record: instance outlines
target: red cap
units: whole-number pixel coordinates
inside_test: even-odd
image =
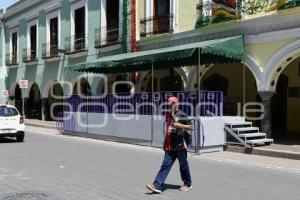
[[[175,97],[170,97],[168,100],[168,105],[176,104],[177,106],[178,103],[178,99]]]

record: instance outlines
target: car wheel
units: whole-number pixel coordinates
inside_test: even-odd
[[[24,135],[18,135],[16,138],[17,142],[24,142]]]

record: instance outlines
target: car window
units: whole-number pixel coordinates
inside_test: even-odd
[[[4,107],[0,107],[0,117],[6,117],[15,116],[19,115],[18,111],[16,109],[12,108]]]
[[[10,114],[10,116],[15,116],[19,115],[18,111],[14,108],[9,108]]]
[[[8,108],[6,107],[0,107],[0,117],[9,117],[10,116],[10,112]]]

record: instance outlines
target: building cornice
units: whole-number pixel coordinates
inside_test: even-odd
[[[7,18],[12,16],[38,3],[42,1],[43,0],[23,0],[21,1],[20,1],[12,5],[6,9],[6,11],[5,15]]]
[[[9,20],[5,23],[7,27],[12,27],[16,24],[18,25],[20,20],[22,19],[26,19],[28,21],[38,17],[40,11],[45,10],[45,12],[50,12],[60,7],[61,5],[62,0],[48,0],[50,1],[45,1],[45,3],[23,14],[15,18],[13,18]],[[6,12],[5,15],[6,19],[8,16],[12,16],[16,14],[15,12],[10,15],[7,15],[10,13]],[[31,1],[35,1],[35,5],[38,2],[42,0],[33,0]],[[34,5],[34,4],[32,4],[29,6],[27,6],[27,8],[31,6]],[[23,1],[26,2],[27,0]],[[24,7],[23,10],[25,9]]]

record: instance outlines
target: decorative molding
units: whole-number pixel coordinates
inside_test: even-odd
[[[285,46],[276,52],[267,63],[265,67],[264,66],[263,77],[263,89],[266,91],[275,91],[276,87],[275,83],[273,87],[271,85],[272,81],[276,81],[274,82],[276,83],[279,77],[280,73],[276,73],[277,69],[281,65],[285,62],[287,58],[294,56],[300,53],[300,40],[297,40]],[[281,71],[288,66],[287,62],[283,67],[284,67]],[[292,60],[288,62],[292,62]]]
[[[5,17],[10,17],[24,10],[25,9],[26,9],[44,0],[22,0],[24,1],[19,1],[7,8],[5,15]]]
[[[17,17],[11,19],[6,22],[6,26],[9,26],[7,25],[15,22],[16,21],[20,22],[19,21],[25,18],[25,20],[27,16],[31,16],[30,12],[31,13],[38,13],[48,7],[58,2],[61,2],[61,0],[48,0],[50,1],[45,1],[45,3]],[[7,11],[4,15],[5,18],[7,18],[14,15],[17,12],[11,13],[9,13],[14,11]],[[24,7],[22,10],[31,6],[41,1],[42,0],[32,0],[32,2],[36,2],[34,4],[29,1],[30,2],[30,6]],[[27,0],[23,2],[27,2],[29,0]],[[18,12],[20,12],[19,10]]]
[[[284,30],[259,34],[257,35],[251,35],[245,36],[245,44],[256,44],[270,42],[278,41],[288,39],[296,38],[300,38],[300,28],[296,28],[292,29]]]
[[[255,60],[248,54],[246,54],[243,62],[248,68],[252,73],[256,81],[257,89],[259,91],[261,91],[263,88],[263,73],[261,69]]]
[[[79,0],[69,0],[69,3],[74,3],[78,1],[81,1]]]
[[[36,13],[32,13],[28,16],[27,16],[24,18],[28,21],[30,21],[37,18],[39,14],[37,11]]]
[[[14,21],[10,23],[5,23],[5,24],[8,29],[12,29],[17,27],[18,25],[19,27],[19,21]]]
[[[60,1],[53,4],[49,6],[44,9],[46,13],[49,13],[58,9],[61,8],[62,5],[61,0]]]

